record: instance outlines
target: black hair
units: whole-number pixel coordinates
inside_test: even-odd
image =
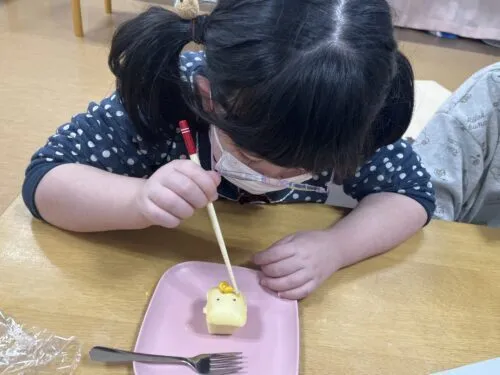
[[[280,166],[315,171],[333,167],[339,175],[348,175],[377,148],[393,142],[401,137],[410,123],[414,103],[413,73],[410,63],[398,49],[394,36],[390,8],[386,0],[220,0],[211,14],[203,19],[203,36],[197,31],[197,38],[203,41],[206,59],[202,74],[209,80],[213,99],[223,111],[204,113],[199,95],[180,77],[179,56],[186,44],[193,39],[193,23],[166,9],[154,7],[122,25],[114,35],[108,63],[117,80],[117,87],[130,117],[139,129],[152,132],[182,119],[192,120],[199,118],[220,128],[242,149]]]

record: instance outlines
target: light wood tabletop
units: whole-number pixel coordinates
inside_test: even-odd
[[[301,374],[425,374],[500,355],[500,231],[468,225],[434,222],[409,241],[393,251],[338,272],[310,297],[300,303],[301,347]],[[175,263],[191,260],[222,262],[207,215],[201,211],[178,230],[173,231],[156,228],[142,231],[84,235],[70,234],[32,220],[19,198],[8,208],[0,219],[0,309],[24,325],[42,327],[62,336],[76,336],[83,343],[83,356],[77,374],[131,374],[130,367],[109,367],[89,362],[87,352],[92,345],[132,348],[152,291],[162,274]],[[324,206],[298,205],[258,207],[219,203],[216,208],[235,265],[246,263],[252,254],[293,231],[323,228],[340,217],[340,212]]]

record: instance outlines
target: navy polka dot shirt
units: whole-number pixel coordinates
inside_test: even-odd
[[[79,163],[89,165],[109,172],[127,176],[148,178],[161,166],[175,159],[188,157],[180,132],[176,124],[171,124],[166,128],[167,136],[155,143],[148,143],[138,135],[128,116],[116,92],[99,103],[90,103],[87,112],[74,116],[70,122],[62,125],[43,147],[35,153],[27,169],[23,190],[23,197],[27,206],[35,217],[40,218],[34,199],[37,186],[46,173],[56,166],[67,163]],[[401,140],[376,151],[372,158],[359,167],[355,175],[343,182],[344,193],[358,201],[370,194],[389,192],[405,195],[419,202],[425,209],[430,220],[435,208],[435,197],[429,174],[425,170],[418,156],[409,144]],[[287,189],[258,196],[254,196],[240,189],[223,178],[218,194],[223,198],[244,203],[279,203],[302,202],[325,203],[328,199],[328,193],[306,192]],[[190,81],[198,68],[202,66],[204,59],[203,53],[189,52],[181,56],[180,67],[183,80]],[[211,169],[210,141],[207,133],[201,132],[195,134],[202,166],[206,169]],[[332,171],[323,171],[305,183],[312,185],[324,187],[332,182]]]

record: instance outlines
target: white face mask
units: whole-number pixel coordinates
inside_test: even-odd
[[[270,185],[260,181],[251,181],[225,176],[223,171],[235,172],[237,174],[247,174],[257,176],[261,176],[261,174],[255,171],[245,164],[240,161],[230,153],[223,149],[218,136],[217,132],[213,126],[211,126],[210,133],[210,137],[212,153],[212,168],[217,171],[222,171],[223,177],[236,186],[254,195],[260,195],[275,191],[283,190],[283,187]],[[312,175],[308,173],[286,179],[287,182],[301,183],[312,178]],[[218,147],[220,151],[220,158],[214,166],[214,147]]]

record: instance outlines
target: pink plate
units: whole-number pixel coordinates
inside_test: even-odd
[[[161,278],[152,297],[139,334],[135,348],[136,352],[182,356],[192,356],[203,353],[220,352],[243,352],[248,366],[243,373],[250,375],[270,374],[275,375],[297,375],[299,370],[299,326],[297,302],[282,300],[261,288],[256,271],[240,267],[233,268],[239,288],[246,297],[248,306],[248,318],[246,326],[231,336],[214,336],[208,334],[203,313],[207,290],[228,278],[224,265],[204,262],[185,262],[177,265],[168,270]],[[178,366],[134,363],[135,375],[190,375],[195,374],[191,369]]]

